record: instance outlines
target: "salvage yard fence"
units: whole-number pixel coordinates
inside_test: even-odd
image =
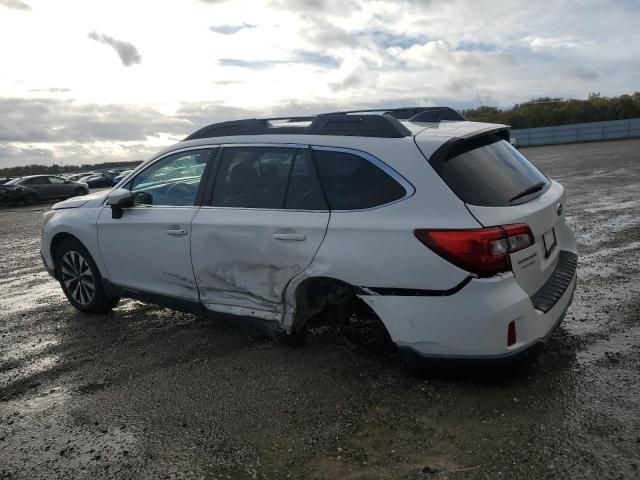
[[[631,138],[636,138],[640,137],[640,118],[633,119],[586,123],[547,127],[511,130],[511,136],[516,138],[518,146],[525,146],[548,145],[582,142],[607,140]]]

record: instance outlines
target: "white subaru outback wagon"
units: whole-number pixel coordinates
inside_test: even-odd
[[[313,317],[331,307],[364,302],[379,318],[393,343],[409,358],[503,359],[536,350],[559,323],[571,302],[576,283],[577,256],[574,235],[565,222],[565,193],[563,187],[543,174],[510,145],[508,126],[466,121],[459,113],[444,107],[330,113],[309,117],[239,120],[208,125],[139,166],[110,191],[59,202],[45,216],[40,250],[47,269],[59,282],[71,305],[86,312],[102,312],[115,306],[125,296],[182,310],[219,313],[262,320],[275,334],[296,337]]]

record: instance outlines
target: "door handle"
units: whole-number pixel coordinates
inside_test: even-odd
[[[174,236],[178,236],[187,235],[188,233],[186,229],[176,228],[169,228],[164,230],[164,231],[167,235]]]
[[[299,241],[305,241],[306,239],[306,235],[298,233],[286,233],[278,232],[273,234],[273,238],[278,240]]]

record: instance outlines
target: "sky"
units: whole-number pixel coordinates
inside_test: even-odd
[[[640,90],[640,0],[501,0],[401,0],[154,0],[0,0],[0,167],[33,164],[74,164],[142,160],[210,122],[264,116],[298,115],[357,108],[445,105],[460,109],[486,105],[505,107],[540,96],[584,98],[592,91],[609,97]]]

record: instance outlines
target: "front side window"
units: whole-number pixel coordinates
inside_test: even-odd
[[[56,185],[60,185],[65,183],[65,180],[59,177],[48,177],[50,183]]]
[[[333,210],[354,210],[371,208],[393,202],[404,197],[407,193],[404,187],[388,174],[370,161],[359,155],[342,151],[314,149],[314,155],[318,172],[329,206]]]
[[[194,205],[201,180],[207,161],[215,155],[216,148],[199,149],[172,154],[160,160],[138,174],[132,181],[129,186],[134,198],[134,205],[177,206],[187,206]]]

